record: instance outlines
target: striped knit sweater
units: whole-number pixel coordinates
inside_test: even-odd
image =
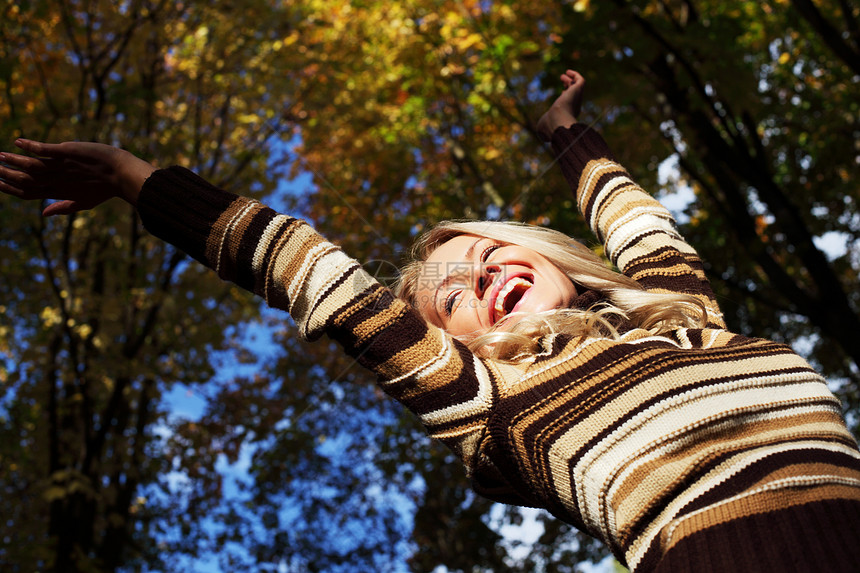
[[[362,270],[360,265],[299,220],[275,212],[257,202],[215,188],[187,170],[175,167],[155,172],[143,187],[138,208],[147,228],[237,284],[265,298],[269,305],[288,311],[308,340],[327,334],[378,377],[382,388],[418,415],[430,434],[446,443],[462,459],[478,493],[502,502],[541,507],[605,541],[619,560],[635,571],[813,571],[831,558],[830,571],[860,559],[852,523],[860,527],[860,452],[842,419],[840,405],[817,373],[788,347],[765,340],[748,338],[727,332],[696,252],[679,236],[669,213],[634,183],[595,132],[576,126],[557,130],[552,140],[563,171],[576,192],[579,208],[617,267],[650,291],[692,293],[708,307],[709,323],[705,329],[680,329],[658,337],[634,328],[617,340],[555,335],[531,364],[515,367],[474,356],[464,345],[432,325]],[[855,553],[846,558],[845,541],[852,539]],[[817,551],[807,549],[812,537]]]

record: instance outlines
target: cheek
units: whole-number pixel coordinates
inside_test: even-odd
[[[482,324],[478,314],[482,309],[476,306],[474,302],[470,304],[467,300],[463,306],[456,311],[447,324],[445,330],[454,336],[460,336],[468,334],[473,334],[478,330],[482,328]]]
[[[552,282],[557,291],[557,297],[565,305],[569,304],[577,295],[577,289],[573,282],[567,276],[557,269],[554,268],[554,276]]]
[[[433,325],[441,327],[441,321],[432,304],[432,297],[429,295],[419,293],[415,298],[412,306],[424,320]]]

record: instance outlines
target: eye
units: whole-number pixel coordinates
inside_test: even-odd
[[[483,250],[480,258],[481,262],[486,262],[492,252],[504,246],[500,244],[493,244]]]
[[[451,316],[455,305],[462,291],[456,290],[450,293],[445,300],[444,305],[444,309],[447,316]]]

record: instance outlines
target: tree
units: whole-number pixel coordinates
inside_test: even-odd
[[[641,176],[648,177],[643,167],[674,157],[684,183],[694,190],[696,199],[687,209],[690,219],[684,230],[707,262],[731,326],[743,332],[793,342],[804,339],[812,341],[811,359],[836,382],[844,380],[841,389],[852,409],[856,408],[860,379],[860,310],[856,288],[858,266],[855,254],[858,226],[852,172],[856,167],[858,152],[850,143],[858,134],[858,9],[845,2],[772,1],[768,2],[618,2],[590,3],[586,11],[572,15],[561,53],[595,79],[593,92],[612,118],[606,127],[611,136],[634,144],[621,147],[621,156]],[[826,233],[848,244],[844,252],[830,260],[818,243]],[[596,33],[579,33],[586,27]]]
[[[206,5],[135,0],[121,3],[64,1],[60,4],[36,1],[6,7],[0,22],[0,117],[5,133],[50,139],[79,138],[120,143],[152,160],[190,166],[216,183],[245,194],[268,195],[279,177],[310,172],[314,185],[304,194],[276,197],[292,212],[301,213],[382,279],[390,279],[416,233],[441,218],[508,218],[543,224],[589,239],[549,153],[536,134],[534,123],[558,91],[557,73],[576,67],[589,79],[589,102],[582,120],[597,123],[624,164],[651,189],[694,192],[681,214],[684,233],[703,255],[731,326],[746,334],[809,342],[808,355],[835,382],[855,420],[860,402],[857,342],[858,207],[851,180],[857,161],[858,9],[843,1],[578,0],[564,3],[460,0],[304,0],[285,6],[260,0]],[[442,447],[432,446],[415,422],[374,388],[371,377],[327,343],[299,343],[288,319],[266,315],[278,349],[261,359],[244,321],[257,318],[257,304],[146,234],[129,210],[117,204],[66,220],[43,221],[30,207],[5,201],[0,213],[0,255],[4,263],[0,333],[0,482],[4,491],[0,562],[9,569],[182,570],[181,556],[216,551],[225,569],[370,570],[575,571],[579,563],[606,555],[598,543],[543,514],[544,535],[524,552],[498,532],[525,519],[518,508],[502,508],[469,493],[465,475]],[[208,398],[199,420],[172,420],[159,399],[179,382]],[[251,455],[248,475],[231,498],[217,460],[235,461]],[[825,234],[849,245],[843,254],[828,258],[818,245]],[[216,378],[226,359],[249,365],[231,378]],[[661,181],[660,166],[677,166]]]
[[[441,218],[500,216],[551,225],[575,235],[588,236],[559,189],[563,187],[532,127],[557,90],[556,77],[566,66],[580,69],[589,80],[590,104],[584,118],[599,124],[621,159],[647,187],[665,192],[690,189],[692,201],[681,214],[684,232],[703,255],[729,322],[736,331],[795,343],[827,375],[844,400],[849,419],[855,419],[858,405],[857,306],[857,208],[851,179],[858,153],[849,143],[857,138],[857,10],[847,3],[636,1],[590,2],[586,0],[563,4],[448,2],[363,3],[319,2],[301,43],[326,75],[307,74],[309,97],[302,100],[301,166],[315,174],[319,190],[302,204],[324,234],[337,237],[350,251],[391,260],[420,228]],[[844,253],[829,259],[817,242],[827,233],[847,246]],[[454,563],[453,557],[419,555],[417,570],[430,570],[434,563]],[[416,531],[441,529],[427,522],[423,504],[416,515]],[[660,165],[675,166],[674,175],[661,184],[657,177]]]
[[[198,468],[208,503],[185,509],[201,513],[217,501],[218,476],[202,454],[165,450],[158,429],[169,423],[159,397],[177,381],[202,385],[214,375],[208,353],[226,346],[231,339],[228,328],[256,315],[258,306],[232,286],[222,284],[179,252],[148,237],[131,210],[117,204],[64,219],[43,220],[34,207],[4,200],[0,246],[3,261],[0,388],[3,404],[0,477],[5,518],[0,526],[0,562],[5,570],[108,571],[137,562],[159,563],[152,540],[158,523],[150,518],[172,508],[152,508],[140,493],[143,486],[167,486],[167,472],[185,467]],[[218,183],[262,194],[272,190],[267,142],[282,120],[261,102],[279,93],[281,102],[289,100],[288,88],[271,64],[291,27],[289,14],[264,2],[246,2],[243,8],[135,0],[123,3],[77,1],[5,3],[0,21],[0,84],[5,95],[0,108],[4,135],[52,140],[79,139],[118,143],[161,164],[177,163],[192,167]],[[238,39],[231,32],[236,25],[255,32]]]

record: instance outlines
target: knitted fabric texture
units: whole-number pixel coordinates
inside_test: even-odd
[[[728,333],[696,252],[681,238],[668,211],[633,182],[595,131],[576,126],[556,131],[552,140],[563,172],[575,190],[578,207],[618,269],[652,292],[693,294],[709,309],[706,329],[681,328],[659,337],[633,327],[616,340],[554,335],[533,362],[519,368],[474,356],[464,345],[432,325],[362,270],[361,266],[303,222],[214,187],[187,170],[174,167],[153,173],[141,192],[139,210],[147,228],[233,282],[262,296],[269,305],[288,311],[309,340],[327,334],[379,378],[380,387],[415,413],[432,436],[444,442],[461,458],[479,494],[501,502],[540,507],[605,541],[619,560],[635,571],[805,571],[805,562],[819,559],[812,550],[798,553],[797,542],[828,529],[843,528],[814,550],[832,560],[831,571],[858,558],[856,536],[846,525],[860,525],[860,453],[841,416],[841,406],[818,374],[786,345]],[[761,538],[768,550],[756,543],[755,532],[777,526],[782,533]],[[854,550],[845,550],[846,536],[854,536]]]

